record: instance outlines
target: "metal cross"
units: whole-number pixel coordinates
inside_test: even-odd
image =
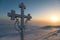
[[[25,28],[24,23],[24,19],[25,17],[28,21],[32,18],[29,13],[26,17],[26,15],[24,15],[24,9],[26,9],[26,8],[23,2],[19,5],[19,8],[21,8],[21,15],[15,13],[15,10],[11,10],[11,13],[8,13],[8,17],[11,17],[11,20],[15,20],[17,17],[20,18],[21,18],[21,26],[19,28],[21,31],[21,40],[24,40],[24,26]]]

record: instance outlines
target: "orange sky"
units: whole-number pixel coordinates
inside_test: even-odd
[[[41,26],[45,26],[49,25],[54,26],[60,25],[60,21],[53,22],[53,21],[47,18],[32,18],[30,22],[31,22],[31,25]],[[10,17],[9,19],[6,19],[2,18],[1,20],[0,18],[0,21],[7,21],[8,20],[9,21],[10,20],[11,23]]]
[[[60,21],[53,22],[52,20],[44,18],[39,18],[41,19],[38,18],[34,18],[36,19],[32,19],[32,22],[37,23],[35,25],[45,26],[43,25],[47,26],[45,25],[50,25],[55,26],[60,25]]]

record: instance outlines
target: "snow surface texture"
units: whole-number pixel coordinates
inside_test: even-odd
[[[60,40],[60,33],[58,32],[60,32],[59,28],[49,27],[47,28],[45,25],[44,27],[36,26],[28,25],[28,23],[25,29],[25,36],[24,34],[25,38],[23,39],[28,40]],[[1,24],[0,27],[0,40],[20,40],[20,33],[17,31],[16,30],[13,24]]]

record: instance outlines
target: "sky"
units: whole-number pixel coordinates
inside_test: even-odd
[[[40,40],[41,36],[43,37],[44,36],[48,34],[48,36],[50,32],[51,33],[59,29],[60,26],[60,0],[0,0],[0,40],[18,40],[21,38],[19,36],[20,32],[19,34],[15,27],[14,22],[16,21],[12,21],[11,22],[10,17],[7,16],[7,13],[12,11],[10,10],[15,10],[16,12],[16,14],[21,14],[21,11],[19,7],[19,4],[22,2],[25,4],[26,8],[24,12],[24,13],[26,16],[29,12],[31,14],[32,18],[30,22],[26,24],[26,29],[25,40],[29,40],[27,39],[33,40]],[[56,37],[54,39],[50,39],[52,40],[56,40],[55,39],[56,38],[56,39],[57,40],[59,39],[60,35],[60,34],[56,36],[53,37]],[[59,27],[54,28],[56,27],[54,26],[59,26]],[[52,26],[52,27],[49,26],[53,25]],[[51,38],[53,38],[52,36]],[[45,29],[44,30],[44,28],[45,28]],[[58,36],[58,37],[57,38],[57,36]],[[27,37],[28,37],[29,38],[27,38]]]
[[[31,14],[32,17],[32,21],[34,21],[37,24],[38,21],[38,24],[40,25],[40,24],[45,25],[48,24],[49,25],[49,24],[53,24],[56,25],[55,22],[51,22],[54,21],[54,19],[57,19],[58,21],[57,21],[57,24],[60,24],[60,21],[59,20],[60,20],[60,0],[0,0],[0,20],[8,20],[9,18],[7,15],[8,12],[10,12],[12,9],[15,10],[17,14],[20,14],[21,12],[20,12],[21,11],[19,7],[19,5],[21,2],[24,2],[25,5],[26,6],[26,8],[24,13],[26,15],[29,13]],[[53,18],[54,16],[55,18]],[[53,18],[53,19],[52,18]]]

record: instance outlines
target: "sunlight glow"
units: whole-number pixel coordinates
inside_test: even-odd
[[[56,22],[60,19],[59,18],[54,16],[52,18],[51,16],[51,21]]]

